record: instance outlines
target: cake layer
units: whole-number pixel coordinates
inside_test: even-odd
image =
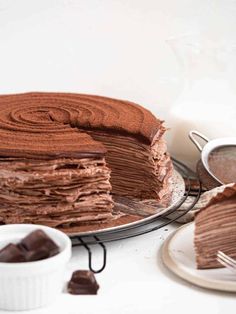
[[[76,224],[97,223],[112,218],[112,212],[113,202],[109,194],[111,187],[109,181],[110,175],[110,171],[106,166],[104,158],[86,158],[80,159],[70,158],[65,158],[50,160],[21,159],[17,158],[0,158],[0,200],[1,204],[0,211],[0,221],[4,223],[35,223],[44,224],[55,227]]]
[[[235,246],[236,240],[236,185],[228,187],[211,199],[209,203],[202,209],[198,212],[195,218],[195,234],[194,241],[196,256],[197,267],[201,269],[223,267],[217,260],[216,257],[219,250],[227,254],[233,258],[236,258],[236,250]]]
[[[141,199],[161,199],[165,196],[170,194],[170,180],[173,168],[170,158],[167,152],[166,144],[161,135],[154,137],[152,145],[151,145],[138,141],[137,139],[122,135],[116,135],[112,133],[107,133],[95,130],[91,131],[86,130],[94,139],[104,144],[107,150],[106,159],[108,165],[112,170],[111,178],[112,192],[117,195],[130,196]]]

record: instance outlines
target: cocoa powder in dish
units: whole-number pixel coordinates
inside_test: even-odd
[[[211,152],[208,158],[208,162],[210,171],[221,181],[225,184],[236,182],[236,146],[222,146],[217,148]]]

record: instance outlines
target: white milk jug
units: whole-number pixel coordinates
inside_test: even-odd
[[[188,134],[190,130],[197,130],[205,135],[210,139],[227,136],[236,136],[236,96],[229,79],[229,75],[235,65],[234,61],[235,46],[231,45],[227,45],[198,36],[194,37],[185,36],[177,39],[172,39],[168,41],[184,69],[185,73],[185,86],[181,94],[175,103],[171,106],[169,114],[168,125],[171,129],[169,132],[169,150],[171,154],[194,170],[198,159],[200,158],[199,153],[189,139]]]

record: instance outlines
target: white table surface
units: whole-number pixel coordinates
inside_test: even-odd
[[[168,120],[169,109],[179,91],[182,84],[179,79],[181,75],[173,53],[164,41],[169,37],[196,30],[205,25],[209,32],[214,32],[216,36],[235,33],[235,11],[231,10],[232,1],[180,0],[84,0],[0,0],[0,93],[10,93],[30,91],[65,91],[91,93],[132,100],[145,105],[156,114]],[[63,293],[54,305],[46,309],[33,311],[27,313],[48,314],[59,313],[68,314],[111,314],[192,313],[235,313],[235,295],[208,291],[192,286],[170,273],[163,265],[160,259],[160,248],[164,240],[176,226],[169,226],[167,231],[161,230],[135,238],[107,244],[108,255],[107,268],[96,277],[101,287],[97,296],[73,296]],[[81,247],[73,250],[73,257],[68,268],[68,277],[74,269],[87,268],[87,254]],[[224,7],[231,12],[231,20],[223,12]],[[99,249],[95,249],[96,261],[99,265]],[[207,23],[211,14],[211,25]]]
[[[161,260],[160,253],[161,246],[166,237],[177,227],[173,225],[164,228],[158,231],[134,238],[111,243],[106,245],[108,253],[107,260],[107,265],[105,269],[102,273],[96,275],[100,288],[97,296],[74,296],[63,293],[53,305],[44,309],[26,312],[30,314],[90,314],[94,313],[99,314],[137,314],[176,313],[187,314],[212,313],[216,314],[221,313],[235,313],[235,294],[211,291],[196,287],[180,279],[166,269]],[[82,248],[77,248],[73,250],[73,255],[67,270],[67,277],[69,278],[73,270],[80,269],[88,269],[88,261],[87,252]],[[94,267],[99,266],[100,258],[100,249],[95,247],[94,250]],[[10,313],[0,311],[0,313]]]

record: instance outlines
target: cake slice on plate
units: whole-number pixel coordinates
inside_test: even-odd
[[[194,242],[196,257],[197,268],[203,269],[223,267],[216,259],[218,250],[219,250],[236,259],[236,184],[230,184],[210,200],[207,205],[196,214],[195,221],[195,229]]]

